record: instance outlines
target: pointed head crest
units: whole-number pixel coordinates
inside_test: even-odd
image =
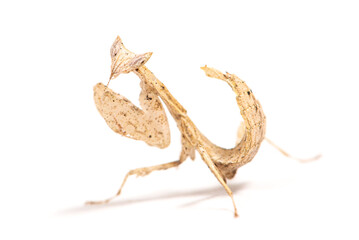
[[[152,54],[152,52],[150,52],[142,54],[136,54],[130,51],[124,46],[122,41],[120,37],[118,35],[112,46],[110,51],[112,63],[111,66],[111,73],[110,80],[117,77],[119,74],[128,73],[132,71],[134,71],[143,65],[148,61]]]

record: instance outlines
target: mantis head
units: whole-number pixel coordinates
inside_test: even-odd
[[[136,54],[130,51],[126,48],[124,46],[120,37],[118,35],[112,46],[110,51],[112,64],[111,62],[111,73],[109,81],[124,73],[128,73],[134,71],[146,63],[151,56],[153,52],[149,52],[142,54]]]

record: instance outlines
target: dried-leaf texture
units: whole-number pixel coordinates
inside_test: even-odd
[[[202,134],[188,116],[186,110],[172,95],[166,87],[145,65],[152,53],[135,54],[124,47],[121,39],[117,37],[111,48],[111,56],[112,60],[110,80],[115,78],[120,74],[134,72],[141,80],[140,109],[123,96],[115,92],[100,82],[94,88],[94,96],[96,107],[110,128],[117,133],[137,140],[141,140],[152,146],[164,148],[170,144],[170,132],[166,115],[160,99],[161,99],[176,122],[182,138],[182,150],[178,161],[145,168],[134,169],[127,174],[121,187],[116,196],[120,194],[122,188],[128,176],[133,175],[143,176],[155,170],[162,170],[177,166],[188,158],[194,159],[196,150],[231,198],[237,216],[237,210],[231,192],[225,181],[234,177],[238,168],[249,162],[253,159],[265,137],[266,119],[260,104],[249,87],[237,75],[222,72],[216,69],[205,66],[201,68],[208,77],[215,78],[226,82],[235,94],[235,98],[244,121],[238,131],[238,138],[236,146],[230,149],[221,148],[213,143]],[[100,202],[99,203],[107,202],[113,198]]]
[[[148,145],[163,148],[167,147],[170,143],[170,131],[167,117],[162,104],[158,97],[145,82],[141,82],[142,91],[140,95],[140,104],[142,109],[136,106],[125,97],[115,92],[101,83],[96,84],[94,88],[94,98],[96,106],[101,115],[112,130],[117,133],[127,137],[146,142]]]

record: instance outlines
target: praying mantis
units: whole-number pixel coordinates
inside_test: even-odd
[[[170,129],[162,101],[168,109],[174,119],[181,134],[182,149],[178,160],[171,162],[148,167],[137,168],[129,171],[126,175],[120,188],[114,196],[102,201],[91,201],[86,204],[100,204],[107,203],[116,197],[120,195],[128,177],[132,175],[144,176],[154,171],[177,167],[189,157],[194,160],[196,150],[210,170],[231,198],[234,210],[234,216],[238,216],[237,208],[231,190],[228,186],[226,180],[234,177],[238,168],[251,161],[257,153],[262,142],[265,138],[266,126],[266,118],[261,105],[245,82],[235,75],[228,73],[223,73],[216,69],[205,66],[201,68],[208,77],[219,79],[227,83],[235,94],[237,103],[244,122],[239,126],[237,145],[231,149],[224,149],[214,144],[202,134],[188,116],[186,110],[171,94],[163,83],[158,80],[155,76],[145,65],[153,53],[136,54],[128,50],[124,45],[119,35],[111,46],[111,73],[109,81],[106,85],[99,83],[94,86],[94,99],[97,109],[108,125],[115,132],[126,137],[146,142],[149,146],[154,146],[162,149],[168,147],[170,143]],[[108,85],[111,80],[122,74],[126,74],[132,72],[139,77],[141,90],[139,100],[141,109],[135,105],[126,98],[110,89]],[[271,142],[269,142],[281,151],[284,155],[290,156]]]

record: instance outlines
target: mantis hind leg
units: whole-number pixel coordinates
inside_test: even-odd
[[[234,216],[238,218],[238,214],[236,205],[234,200],[232,191],[231,190],[228,186],[225,178],[218,168],[216,166],[205,149],[201,147],[199,147],[198,150],[202,158],[208,167],[215,176],[220,183],[224,188],[229,196],[231,198],[234,209]]]
[[[148,167],[137,168],[129,171],[124,178],[122,183],[119,189],[115,195],[107,199],[100,201],[89,201],[85,203],[88,204],[93,205],[96,204],[104,204],[109,202],[121,194],[121,192],[129,176],[134,175],[141,176],[145,176],[149,174],[154,171],[161,170],[166,170],[170,168],[179,166],[185,159],[181,158],[180,160],[162,164],[157,165]]]
[[[269,144],[275,148],[285,156],[289,158],[291,158],[300,162],[304,162],[302,163],[314,161],[320,158],[321,156],[321,154],[319,154],[313,157],[309,158],[301,158],[295,157],[291,155],[281,148],[274,143],[274,142],[267,138],[264,139],[269,143]]]

